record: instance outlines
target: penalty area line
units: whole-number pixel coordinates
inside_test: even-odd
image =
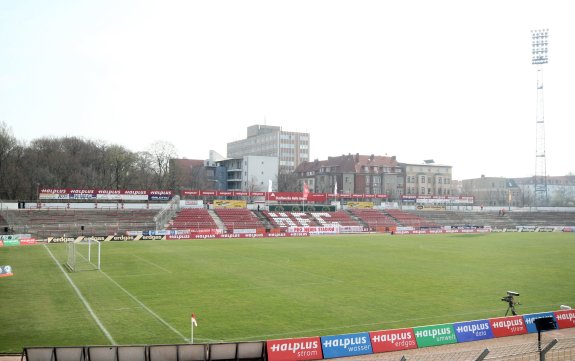
[[[185,337],[184,335],[171,325],[152,310],[148,307],[136,297],[124,288],[107,274],[100,269],[100,273],[102,274],[125,293],[134,301],[155,318],[164,325],[172,331],[179,336],[187,343],[190,339]]]
[[[133,256],[157,268],[163,271],[171,274],[173,272],[159,265],[144,258],[137,255],[135,255]]]
[[[64,275],[67,280],[70,284],[83,304],[100,329],[112,345],[117,345],[116,341],[113,338],[109,332],[97,316],[89,304],[68,274],[63,268],[50,250],[47,245],[43,244],[48,253]]]

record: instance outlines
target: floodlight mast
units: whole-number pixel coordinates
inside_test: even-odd
[[[537,97],[536,120],[536,158],[534,182],[534,203],[535,207],[546,204],[548,199],[547,179],[546,168],[545,135],[544,117],[543,84],[543,65],[548,63],[548,33],[549,29],[541,29],[539,30],[532,30],[532,64],[537,66]]]

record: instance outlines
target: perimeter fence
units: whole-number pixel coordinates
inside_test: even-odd
[[[560,339],[555,339],[541,344],[541,350],[537,342],[497,346],[481,349],[473,349],[446,351],[439,351],[432,348],[414,350],[413,354],[393,355],[389,355],[381,354],[369,360],[376,361],[481,361],[485,360],[504,361],[566,361],[575,360],[575,338],[564,338]]]
[[[216,360],[223,361],[227,360],[246,361],[280,361],[268,356],[265,340],[260,342],[248,342],[213,344],[151,345],[143,346],[94,346],[72,347],[32,347],[24,348],[21,360],[32,361],[205,361]],[[374,354],[364,357],[365,360],[392,361],[479,361],[487,360],[504,361],[564,361],[575,360],[575,338],[556,338],[541,344],[540,349],[537,342],[498,346],[481,349],[468,349],[464,350],[440,351],[433,347],[414,350],[414,353],[406,353],[401,355],[396,352],[392,354]],[[356,360],[357,356],[343,359]],[[307,358],[313,360],[319,358]]]

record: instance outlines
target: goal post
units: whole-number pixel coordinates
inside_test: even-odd
[[[67,243],[67,256],[66,265],[69,270],[73,272],[92,270],[99,270],[101,262],[101,242],[89,238],[78,241],[70,242]]]

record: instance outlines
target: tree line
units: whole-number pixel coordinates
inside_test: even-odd
[[[133,152],[122,146],[76,137],[45,137],[33,140],[28,145],[16,138],[6,123],[0,122],[0,200],[30,200],[37,199],[38,187],[63,188],[141,189],[174,189],[177,179],[169,171],[169,160],[177,157],[176,148],[171,144],[163,141],[152,143],[147,151]]]
[[[77,137],[44,137],[33,140],[28,144],[18,140],[12,133],[11,129],[4,122],[0,122],[0,200],[37,200],[39,187],[56,188],[89,189],[153,189],[177,191],[183,189],[212,189],[214,185],[214,174],[210,174],[201,161],[190,167],[178,167],[170,161],[179,158],[175,146],[168,142],[160,141],[153,142],[146,151],[133,152],[123,146]],[[295,174],[279,174],[274,181],[280,191],[300,191]],[[264,187],[250,184],[248,191],[265,191]]]

